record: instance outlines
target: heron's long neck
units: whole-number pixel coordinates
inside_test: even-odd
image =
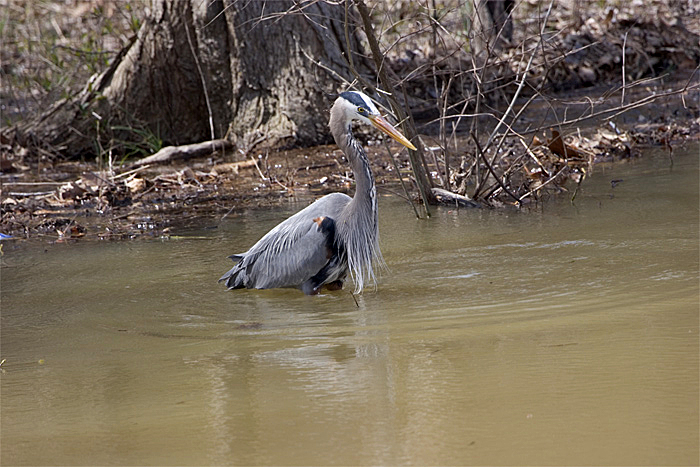
[[[378,223],[376,190],[374,180],[367,157],[361,145],[352,135],[350,127],[344,127],[347,123],[338,120],[332,111],[330,125],[332,133],[336,142],[348,159],[354,173],[356,185],[356,191],[352,200],[345,208],[339,222],[341,226],[338,230],[338,234],[345,244],[348,266],[357,286],[361,290],[365,277],[374,280],[372,265],[373,259],[377,259],[379,263],[383,264],[378,242]]]
[[[346,128],[342,135],[333,131],[333,135],[338,145],[346,156],[350,164],[354,174],[356,189],[352,202],[355,205],[354,210],[366,210],[376,216],[377,207],[376,202],[376,191],[374,178],[365,152],[358,140],[355,139],[351,132],[351,128]]]

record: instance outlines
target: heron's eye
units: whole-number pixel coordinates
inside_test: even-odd
[[[362,115],[366,113],[367,112],[366,109],[360,106],[360,107],[357,108],[357,112]]]

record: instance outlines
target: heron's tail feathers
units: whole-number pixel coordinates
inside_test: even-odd
[[[234,289],[243,288],[242,282],[238,278],[240,270],[234,267],[223,275],[218,281],[219,282],[225,281],[225,285],[230,289]]]
[[[226,281],[225,284],[229,289],[239,289],[245,287],[240,273],[244,272],[240,266],[240,262],[245,256],[241,254],[235,254],[228,257],[237,263],[219,279],[218,282]]]

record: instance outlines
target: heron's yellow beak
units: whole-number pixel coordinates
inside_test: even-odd
[[[418,149],[402,134],[383,118],[384,117],[371,115],[368,118],[374,126],[378,129],[391,137],[406,147],[412,150]]]

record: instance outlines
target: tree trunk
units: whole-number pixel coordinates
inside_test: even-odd
[[[317,144],[329,141],[327,109],[332,101],[325,94],[337,92],[339,76],[351,81],[344,56],[345,40],[343,6],[322,2],[299,4],[292,0],[269,2],[247,1],[224,2],[220,0],[154,0],[152,12],[128,48],[123,50],[106,71],[96,77],[76,96],[60,101],[41,115],[4,133],[22,146],[35,146],[69,157],[88,157],[108,152],[149,154],[164,144],[178,145],[225,137],[245,150],[260,142],[271,146],[293,141],[303,144]],[[363,74],[368,70],[362,55],[355,53],[355,68]],[[351,51],[361,51],[360,41],[351,33]]]
[[[488,56],[489,50],[499,50],[511,43],[513,32],[513,27],[511,13],[515,5],[515,0],[474,0],[474,18],[472,24],[471,44],[474,55],[479,62],[483,62]]]

